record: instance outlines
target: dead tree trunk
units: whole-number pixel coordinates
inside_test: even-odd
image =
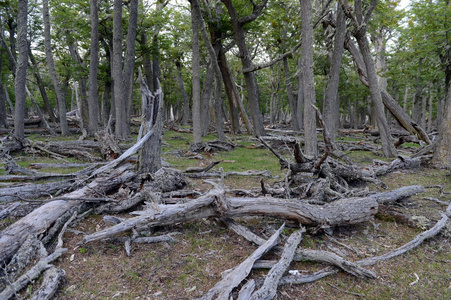
[[[134,173],[127,170],[127,165],[114,171],[108,176],[98,178],[89,184],[80,189],[65,195],[64,198],[74,200],[56,200],[48,203],[35,210],[23,218],[13,224],[2,231],[0,238],[0,261],[4,262],[11,258],[11,257],[25,240],[29,234],[36,234],[45,232],[55,221],[67,211],[81,203],[76,199],[93,197],[99,194],[105,194],[117,188],[120,184],[129,180],[134,177]]]

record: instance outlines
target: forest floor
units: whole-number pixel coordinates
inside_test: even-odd
[[[132,244],[131,256],[127,256],[123,244],[105,241],[101,241],[78,245],[84,234],[90,234],[110,226],[101,215],[91,214],[64,235],[64,247],[69,250],[54,264],[67,272],[55,299],[193,299],[201,296],[219,281],[223,272],[236,266],[249,256],[257,247],[232,231],[224,224],[214,219],[204,219],[199,221],[157,228],[152,235],[170,234],[178,241],[169,243],[145,244]],[[448,230],[425,242],[415,249],[401,256],[367,267],[377,273],[377,279],[360,279],[342,271],[312,283],[279,287],[276,299],[451,299],[451,227],[448,223]],[[428,197],[450,202],[451,194],[439,195],[439,188],[428,188],[425,193],[419,194],[399,203],[396,209],[415,218],[417,226],[408,226],[395,220],[377,215],[374,220],[355,225],[335,228],[327,234],[323,231],[312,233],[308,229],[299,247],[332,251],[352,261],[382,254],[405,244],[424,230],[430,228],[440,217],[446,206],[431,201]],[[204,166],[213,161],[222,160],[215,168],[222,168],[226,171],[269,170],[272,174],[272,179],[264,179],[269,183],[284,180],[285,171],[281,171],[278,159],[257,141],[249,136],[229,137],[238,147],[230,151],[197,156],[189,152],[190,134],[168,131],[164,135],[163,157],[175,168],[183,170],[189,167]],[[446,171],[422,167],[411,170],[398,170],[380,178],[387,184],[389,190],[409,185],[440,186],[446,191],[451,191],[451,178]],[[262,237],[268,238],[285,220],[259,217],[248,217],[238,221]],[[225,177],[225,187],[229,189],[245,189],[260,188],[260,177]],[[354,151],[348,155],[363,167],[383,158],[367,151]],[[304,261],[292,263],[289,269],[307,274],[325,268],[325,264]],[[210,186],[201,180],[189,179],[190,188],[205,192]],[[43,159],[38,157],[32,158],[18,155],[14,158],[23,166]],[[342,140],[356,142],[366,140],[364,135],[341,136]],[[253,270],[250,277],[255,279],[264,277],[268,270]],[[31,285],[18,296],[26,300],[33,289]],[[0,230],[14,222],[14,217],[2,221]],[[378,185],[361,186],[373,191],[383,191]],[[292,231],[289,221],[283,235],[288,236]],[[291,160],[291,154],[286,150],[283,155]],[[276,258],[270,253],[264,259]],[[118,217],[130,217],[127,212]],[[210,135],[206,140],[213,139]]]

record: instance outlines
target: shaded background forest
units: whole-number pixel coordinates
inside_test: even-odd
[[[244,131],[258,135],[266,134],[263,125],[287,124],[295,131],[305,130],[307,139],[311,131],[308,119],[313,115],[310,104],[314,104],[322,110],[333,138],[338,128],[380,127],[377,121],[377,102],[371,100],[371,90],[361,83],[362,70],[348,45],[338,64],[338,77],[333,77],[334,59],[340,10],[345,12],[345,40],[354,42],[359,22],[363,22],[365,40],[369,40],[381,91],[387,92],[418,126],[430,133],[437,129],[444,119],[447,85],[450,80],[450,1],[411,1],[409,6],[401,9],[398,1],[306,1],[194,1],[89,1],[45,1],[4,1],[0,2],[1,34],[1,124],[7,127],[7,115],[15,115],[16,136],[21,137],[19,126],[23,119],[37,113],[38,106],[51,122],[60,123],[59,129],[64,136],[68,131],[65,118],[72,112],[83,119],[83,124],[91,135],[112,120],[116,137],[123,140],[129,138],[132,117],[141,115],[138,69],[142,69],[149,89],[155,91],[159,82],[164,93],[163,120],[183,125],[193,124],[195,144],[214,124],[219,138],[223,138],[223,130],[238,133]],[[27,3],[26,57],[28,63],[26,86],[29,91],[26,101],[26,115],[17,115],[18,99],[25,98],[25,89],[18,88],[15,78],[21,68],[20,47],[20,5]],[[398,123],[385,111],[388,126],[395,128]],[[307,57],[312,56],[313,66],[305,67]],[[307,26],[311,31],[302,38],[301,33]],[[336,88],[330,88],[333,79],[338,83]],[[359,20],[357,4],[363,9]],[[305,81],[310,67],[312,78]],[[312,7],[301,7],[308,2]],[[395,154],[383,151],[388,156]]]

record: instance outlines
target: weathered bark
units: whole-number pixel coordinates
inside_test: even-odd
[[[261,288],[251,295],[250,300],[255,300],[259,299],[266,300],[272,300],[276,295],[277,291],[277,287],[281,278],[291,263],[295,254],[296,249],[303,237],[303,234],[306,230],[302,228],[290,235],[286,243],[279,262],[272,267],[265,278],[265,280]]]
[[[300,0],[302,25],[301,30],[301,40],[302,38],[301,52],[302,68],[298,71],[303,72],[303,80],[304,110],[304,124],[305,146],[305,151],[308,156],[316,157],[318,153],[317,144],[316,121],[316,114],[312,106],[316,104],[315,86],[313,68],[313,34],[312,11],[311,0]]]
[[[18,2],[17,23],[17,45],[19,53],[19,56],[16,67],[15,80],[14,84],[15,88],[15,97],[14,130],[15,137],[19,140],[23,140],[25,136],[24,133],[25,106],[26,98],[26,93],[25,89],[26,83],[26,75],[28,63],[27,25],[27,16],[28,0],[21,0]]]
[[[228,209],[220,213],[214,204],[217,198],[221,196],[224,191],[220,190],[213,190],[197,199],[186,203],[171,205],[158,205],[150,210],[139,212],[140,216],[128,219],[121,223],[101,231],[83,237],[83,243],[104,239],[134,228],[162,226],[214,216],[219,217],[237,217],[255,215],[276,217],[296,220],[303,225],[318,225],[325,228],[342,225],[356,224],[371,219],[377,212],[379,203],[392,202],[420,192],[415,186],[359,198],[344,198],[325,205],[313,205],[294,199],[284,199],[268,197],[252,198],[240,197],[242,198],[231,197],[226,199]]]
[[[51,44],[50,23],[49,9],[48,4],[48,0],[43,0],[43,11],[44,29],[45,45],[45,49],[47,64],[51,78],[56,94],[58,106],[60,126],[61,130],[61,135],[65,136],[69,134],[69,129],[67,124],[66,111],[65,96],[60,84],[56,70],[53,55]]]
[[[53,266],[44,272],[43,281],[40,288],[31,296],[30,300],[48,300],[53,299],[54,295],[57,291],[59,283],[63,280],[65,273],[66,272]]]
[[[3,230],[0,239],[0,261],[5,262],[13,255],[29,234],[44,232],[48,228],[64,213],[75,206],[79,205],[80,201],[62,200],[58,200],[48,203],[40,207],[29,214]],[[64,197],[70,199],[86,198],[94,195],[103,194],[110,192],[121,184],[129,180],[134,177],[133,173],[129,171],[124,167],[113,172],[107,177],[101,177],[80,189],[65,195]]]
[[[161,107],[163,99],[162,98],[162,91],[159,85],[154,93],[151,93],[148,88],[142,77],[141,72],[140,73],[140,81],[142,100],[142,123],[141,127],[143,131],[140,130],[140,136],[149,132],[153,132],[153,134],[144,144],[139,156],[139,164],[138,168],[140,173],[154,173],[161,168],[161,149],[162,119],[161,113],[162,109]]]
[[[41,184],[27,184],[8,187],[2,188],[0,190],[0,203],[17,201],[21,199],[34,199],[39,198],[43,196],[47,196],[61,190],[67,189],[73,184],[73,180],[67,180],[65,181],[53,182]]]
[[[193,52],[192,61],[192,100],[193,104],[192,109],[193,131],[193,144],[198,144],[202,142],[202,135],[201,112],[200,83],[200,51],[199,40],[200,18],[197,11],[191,3],[191,18],[193,35],[192,38],[192,48]]]
[[[25,274],[23,275],[16,281],[10,285],[7,286],[0,294],[0,299],[5,299],[5,300],[9,299],[15,295],[18,291],[24,287],[30,282],[39,277],[42,272],[43,271],[51,267],[50,263],[60,257],[64,253],[68,250],[64,248],[58,248],[55,252],[48,256],[42,259]]]
[[[334,41],[334,47],[331,59],[331,63],[325,95],[324,97],[323,112],[325,122],[329,131],[331,140],[334,141],[338,129],[340,108],[339,103],[338,92],[340,72],[342,57],[344,49],[344,44],[346,29],[345,16],[341,6],[337,5],[337,17]]]
[[[233,289],[237,286],[247,277],[250,272],[255,261],[259,259],[262,255],[266,253],[278,243],[278,239],[285,225],[281,225],[283,226],[273,234],[270,239],[258,248],[245,260],[241,264],[225,275],[223,279],[219,282],[204,295],[197,300],[210,300],[214,298],[217,299],[229,299],[229,296]]]

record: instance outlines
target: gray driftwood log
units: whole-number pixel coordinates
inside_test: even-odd
[[[267,252],[278,243],[278,239],[285,225],[282,225],[264,244],[259,247],[245,260],[239,265],[232,270],[224,276],[222,280],[220,281],[203,296],[197,300],[209,300],[213,299],[224,300],[228,300],[233,289],[241,283],[248,275],[252,269],[254,262]]]
[[[378,212],[378,202],[393,201],[410,196],[422,191],[422,186],[413,186],[391,191],[360,198],[346,198],[324,205],[314,205],[303,202],[297,199],[282,199],[269,197],[251,198],[226,198],[227,210],[218,209],[216,203],[218,198],[223,198],[224,190],[220,189],[212,189],[207,194],[189,202],[171,205],[155,204],[152,209],[136,212],[139,216],[128,219],[118,224],[95,233],[85,236],[81,243],[85,243],[110,237],[129,230],[133,228],[163,226],[209,217],[236,217],[256,215],[276,217],[295,220],[304,225],[318,225],[324,228],[333,226],[355,224],[368,220]]]
[[[43,233],[63,214],[73,207],[80,204],[80,201],[64,200],[58,200],[47,203],[36,209],[29,214],[3,230],[0,239],[0,261],[3,262],[11,258],[20,246],[25,240],[29,234],[39,234]],[[105,194],[115,189],[123,182],[127,182],[135,176],[133,172],[127,170],[127,165],[111,172],[108,176],[98,178],[84,187],[70,193],[64,195],[65,199],[72,199],[96,197],[100,194]]]

